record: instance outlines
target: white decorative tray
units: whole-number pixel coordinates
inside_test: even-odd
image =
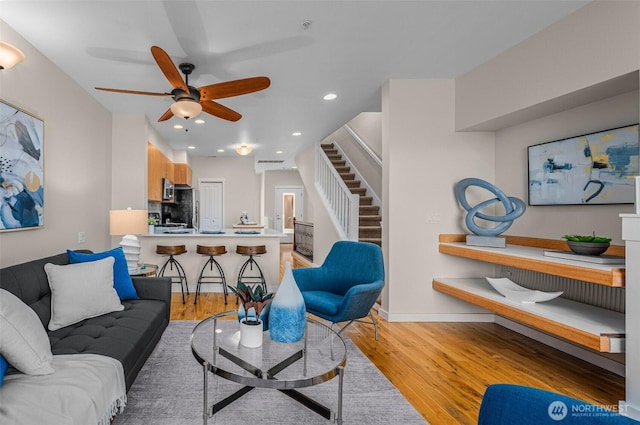
[[[524,303],[532,303],[548,301],[556,298],[564,292],[546,292],[525,288],[515,283],[507,278],[491,278],[487,277],[486,279],[494,289],[508,299]]]

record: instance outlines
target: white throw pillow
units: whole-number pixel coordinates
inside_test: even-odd
[[[36,313],[20,299],[10,292],[0,288],[0,354],[5,357],[8,363],[23,373],[31,375],[42,375],[54,373],[51,363],[53,358],[49,340],[46,331]]]
[[[49,330],[55,330],[77,322],[111,312],[124,310],[124,308],[113,286],[113,268],[114,260],[112,256],[97,261],[65,265],[64,266],[47,263],[44,267],[51,290],[51,319],[48,325]]]

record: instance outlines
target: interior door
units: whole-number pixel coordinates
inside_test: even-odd
[[[293,242],[293,219],[299,220],[303,220],[303,187],[299,186],[276,186],[275,191],[275,229],[280,232],[286,235],[281,242]]]
[[[219,180],[206,180],[204,179],[199,182],[199,212],[200,216],[198,221],[200,226],[200,230],[213,231],[217,231],[222,229],[224,221],[223,213],[224,209],[223,186],[223,181]]]

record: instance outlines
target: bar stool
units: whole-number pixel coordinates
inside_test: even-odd
[[[265,245],[247,246],[237,245],[235,252],[244,256],[249,256],[249,258],[244,262],[239,271],[237,281],[242,281],[244,284],[253,285],[261,284],[265,293],[267,292],[266,282],[262,270],[254,258],[254,256],[264,254],[267,252]],[[252,271],[255,264],[258,275],[253,275],[246,274],[248,268]]]
[[[201,283],[218,283],[222,284],[224,296],[224,303],[227,304],[227,297],[228,291],[224,272],[221,266],[214,257],[228,253],[225,246],[207,246],[197,245],[197,254],[207,255],[209,258],[202,268],[197,283],[194,304],[196,304],[200,293]],[[214,264],[217,269],[218,273],[217,275],[204,275],[208,265],[212,273]]]
[[[180,255],[187,252],[185,245],[178,245],[170,246],[156,245],[156,253],[162,255],[169,255],[167,261],[163,264],[158,273],[158,277],[164,277],[166,267],[169,265],[170,270],[173,270],[175,265],[177,275],[170,275],[165,277],[172,277],[172,284],[176,278],[178,283],[179,282],[181,286],[182,297],[183,305],[185,302],[185,286],[187,295],[189,295],[189,292],[186,274],[182,266],[174,257],[175,256]]]

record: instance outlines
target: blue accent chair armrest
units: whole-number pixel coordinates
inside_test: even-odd
[[[625,425],[638,425],[640,422],[613,412],[618,406],[598,406],[563,395],[535,388],[510,384],[495,384],[488,387],[483,397],[479,413],[478,425]]]

